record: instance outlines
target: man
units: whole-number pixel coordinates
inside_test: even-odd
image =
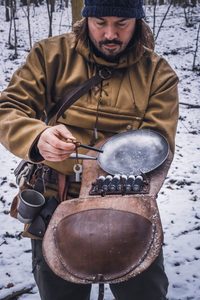
[[[85,0],[85,5],[82,12],[84,19],[75,25],[73,32],[41,41],[35,45],[28,56],[26,63],[15,73],[7,89],[2,92],[0,103],[0,123],[1,129],[0,138],[3,145],[17,156],[35,162],[41,162],[57,171],[67,175],[73,174],[74,161],[66,159],[75,149],[74,141],[93,145],[97,142],[114,134],[125,131],[146,128],[151,128],[161,133],[167,138],[172,152],[174,152],[174,141],[178,116],[177,76],[165,60],[154,53],[152,36],[148,26],[143,22],[144,14],[141,0]],[[123,283],[110,285],[112,292],[117,300],[162,300],[166,299],[168,283],[164,270],[162,252],[149,268],[141,274]],[[89,299],[91,286],[74,284],[63,280],[55,275],[46,264],[42,256],[41,241],[32,240],[34,274],[42,300],[84,300]],[[45,124],[42,118],[44,113],[48,116],[49,111],[62,96],[93,76],[101,66],[112,69],[112,76],[104,80],[85,94],[60,117],[56,125],[51,123]],[[68,192],[69,196],[78,196],[79,184],[71,183]],[[65,143],[70,137],[72,142]]]

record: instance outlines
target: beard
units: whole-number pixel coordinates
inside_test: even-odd
[[[123,51],[123,50],[117,53],[115,53],[115,49],[106,49],[107,53],[102,49],[104,45],[115,45],[122,46],[123,43],[120,41],[116,39],[110,40],[106,40],[100,41],[98,44],[96,41],[92,41],[90,38],[90,43],[92,47],[93,52],[99,57],[100,57],[110,62],[117,62],[119,59]]]

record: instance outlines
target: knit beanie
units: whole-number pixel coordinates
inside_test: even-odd
[[[101,17],[112,16],[128,18],[133,18],[140,19],[145,17],[144,11],[142,7],[143,1],[144,0],[85,0],[84,5],[82,12],[82,16],[85,17]]]

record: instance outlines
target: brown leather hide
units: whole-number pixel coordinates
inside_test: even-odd
[[[85,211],[71,215],[61,220],[58,224],[54,233],[54,238],[57,245],[57,250],[60,260],[67,272],[75,274],[82,279],[88,278],[93,281],[108,281],[126,275],[131,269],[135,269],[138,265],[145,257],[151,245],[153,238],[155,232],[151,222],[147,219],[137,214],[110,209],[95,209]],[[66,239],[62,237],[67,237]]]
[[[78,283],[109,282],[113,283],[123,281],[135,276],[145,270],[159,254],[163,240],[161,223],[155,199],[149,196],[142,195],[115,196],[111,195],[106,197],[91,197],[74,199],[62,202],[56,210],[46,232],[43,243],[43,251],[45,259],[53,271],[59,276],[66,280]]]
[[[158,255],[161,249],[163,241],[163,234],[156,198],[166,176],[173,156],[170,154],[167,160],[156,170],[148,174],[148,180],[150,184],[149,193],[144,195],[107,195],[106,197],[96,196],[89,196],[89,192],[92,183],[96,178],[104,173],[98,165],[96,161],[88,161],[83,163],[83,176],[80,197],[62,202],[56,210],[47,229],[43,242],[43,253],[46,260],[51,269],[59,276],[65,280],[77,283],[88,283],[101,282],[116,283],[124,281],[139,274],[149,267]],[[91,150],[88,155],[94,155]]]

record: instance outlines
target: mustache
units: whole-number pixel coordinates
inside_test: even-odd
[[[122,42],[116,39],[108,40],[107,39],[99,42],[100,47],[103,45],[107,45],[111,44],[122,45]]]

